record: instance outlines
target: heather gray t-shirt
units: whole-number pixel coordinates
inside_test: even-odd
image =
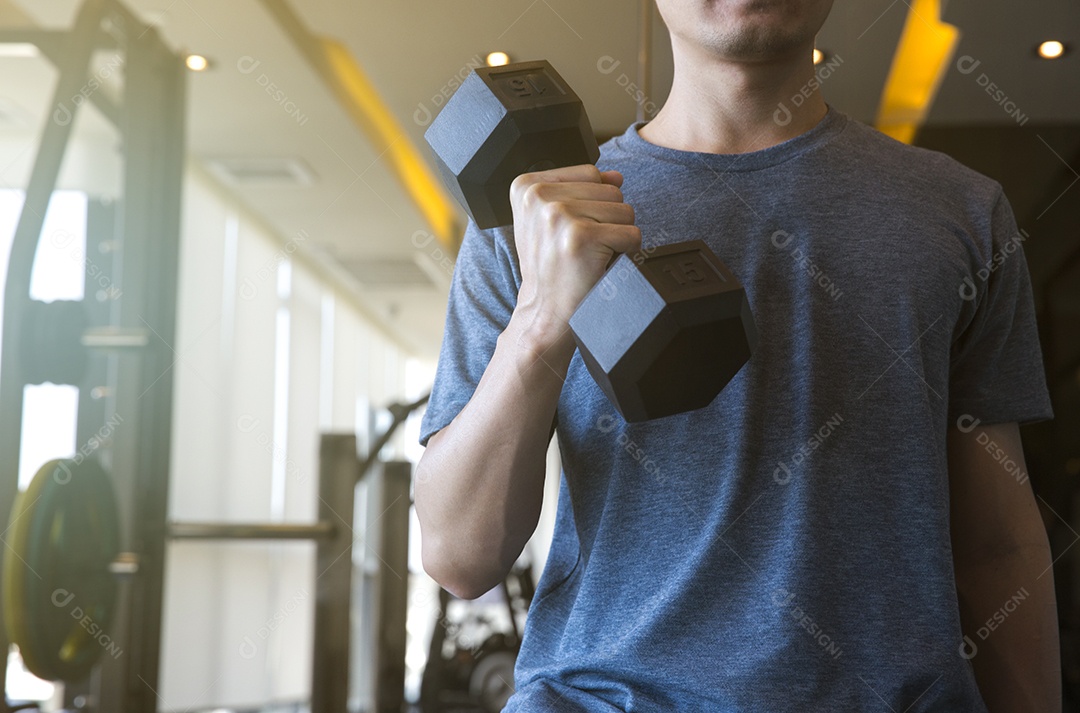
[[[937,153],[902,145],[834,110],[807,133],[769,149],[742,155],[699,154],[658,147],[642,140],[635,125],[603,147],[600,167],[623,172],[625,198],[635,209],[645,245],[703,239],[745,284],[760,336],[756,353],[711,405],[695,412],[628,426],[606,400],[575,354],[558,406],[557,428],[564,472],[552,549],[530,611],[509,711],[805,712],[818,711],[985,712],[968,660],[963,655],[950,545],[946,436],[949,425],[1039,420],[1051,417],[1037,338],[1030,284],[1015,220],[998,184]],[[470,399],[514,307],[520,276],[511,230],[480,231],[470,225],[457,263],[437,377],[423,427],[423,441],[449,423]]]

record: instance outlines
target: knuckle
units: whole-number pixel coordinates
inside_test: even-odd
[[[524,196],[533,188],[537,185],[537,180],[535,176],[531,174],[521,174],[511,182],[510,189],[512,195]]]
[[[530,189],[532,195],[536,200],[550,203],[555,201],[555,197],[556,185],[551,183],[543,182],[536,182]]]
[[[564,253],[571,256],[578,255],[589,241],[589,234],[586,226],[578,221],[573,221],[567,225],[561,233],[561,238],[559,242],[561,248]]]
[[[540,220],[548,232],[554,233],[572,229],[576,223],[567,203],[559,200],[553,200],[540,203],[537,208]]]
[[[542,202],[540,209],[544,217],[549,224],[557,224],[566,214],[566,205],[560,200]]]
[[[518,190],[518,199],[525,207],[532,207],[540,205],[544,205],[544,201],[547,190],[546,184],[541,183],[534,180],[530,180],[522,184]],[[514,181],[520,180],[520,178]]]

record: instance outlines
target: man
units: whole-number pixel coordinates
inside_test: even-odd
[[[532,605],[508,711],[768,711],[1047,712],[1060,710],[1057,626],[1048,546],[1029,485],[1005,459],[1023,465],[1017,423],[1051,417],[1037,340],[1029,281],[1010,207],[997,184],[938,154],[901,145],[829,108],[817,93],[798,107],[790,101],[812,77],[811,48],[832,0],[658,0],[672,39],[676,71],[670,97],[656,118],[605,144],[600,164],[528,174],[513,183],[514,229],[467,233],[455,273],[443,350],[422,437],[428,446],[414,487],[426,570],[454,594],[473,598],[499,583],[533,532],[541,509],[545,452],[554,423],[565,467],[551,552]],[[646,423],[625,424],[590,379],[568,333],[567,319],[616,253],[695,237],[706,241],[745,284],[760,336],[755,355],[708,408]]]

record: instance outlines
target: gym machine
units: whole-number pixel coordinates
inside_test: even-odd
[[[519,564],[514,566],[500,587],[510,630],[502,629],[483,614],[477,613],[466,604],[465,613],[456,618],[450,616],[451,595],[445,590],[439,589],[437,622],[430,641],[427,662],[423,672],[419,701],[421,713],[499,713],[514,690],[514,669],[522,638],[525,619],[535,591],[531,566]]]
[[[121,682],[95,699],[96,710],[151,711],[157,707],[154,691],[141,681],[158,682],[165,520],[171,431],[173,342],[182,172],[184,162],[185,72],[182,61],[165,46],[157,32],[147,27],[115,0],[89,0],[80,8],[71,31],[9,31],[2,34],[3,42],[32,42],[59,70],[11,249],[5,288],[0,385],[0,528],[8,530],[20,464],[24,385],[47,381],[79,385],[86,396],[94,388],[99,398],[80,398],[76,443],[88,444],[116,414],[128,414],[127,423],[72,469],[75,459],[43,468],[35,479],[41,493],[49,492],[53,510],[41,509],[42,523],[73,512],[75,490],[58,487],[68,478],[97,493],[97,511],[64,523],[101,537],[93,559],[100,566],[118,543],[138,559],[115,567],[137,572],[119,592],[108,577],[92,578],[93,587],[82,584],[90,573],[82,572],[70,589],[80,603],[56,592],[58,603],[26,601],[31,589],[22,590],[23,610],[5,593],[2,613],[9,624],[0,635],[4,672],[10,637],[32,636],[49,626],[49,640],[68,642],[62,631],[70,623],[78,624],[65,607],[98,612],[123,656],[102,656],[93,678]],[[118,130],[123,157],[122,202],[90,201],[88,235],[111,248],[100,267],[112,284],[123,289],[75,302],[37,303],[29,297],[31,274],[45,216],[79,113],[90,103]],[[81,655],[78,637],[58,652],[31,653],[29,664],[42,664],[41,672],[88,676],[91,656]],[[123,55],[122,92],[90,91],[92,57],[99,50]],[[39,580],[31,573],[21,578],[10,542],[4,553],[7,589]],[[118,520],[108,524],[110,494],[102,490],[106,471],[116,489]],[[125,616],[112,621],[104,613],[114,595]],[[37,606],[44,623],[24,621],[12,631],[8,628]],[[88,698],[93,682],[70,685],[73,695]],[[42,501],[22,504],[20,521],[30,518]],[[71,542],[72,533],[55,534],[55,545]],[[47,547],[36,556],[49,558]]]
[[[86,0],[70,31],[17,30],[0,33],[0,42],[33,43],[60,72],[12,244],[5,287],[0,382],[0,530],[5,531],[0,676],[6,672],[8,650],[13,639],[30,671],[44,679],[64,682],[64,708],[88,712],[153,713],[158,710],[164,561],[167,541],[300,540],[316,543],[315,630],[311,709],[315,713],[347,711],[351,687],[365,710],[400,711],[403,699],[406,581],[379,570],[359,582],[365,627],[354,637],[350,624],[355,589],[352,551],[354,493],[361,478],[366,481],[368,509],[379,516],[379,530],[369,540],[384,568],[406,572],[411,465],[378,461],[378,454],[404,419],[427,400],[391,406],[392,423],[361,460],[354,435],[322,435],[319,459],[320,520],[312,524],[168,523],[168,496],[181,187],[184,162],[185,73],[182,58],[116,0]],[[101,264],[86,263],[88,286],[103,278],[120,289],[90,293],[81,301],[38,302],[30,298],[31,273],[46,214],[81,105],[90,103],[118,130],[123,164],[122,200],[89,200],[86,245],[101,248]],[[48,382],[80,388],[76,443],[85,445],[73,457],[51,461],[40,468],[25,492],[18,493],[24,386]],[[121,94],[90,90],[92,55],[104,49],[124,56]],[[2,698],[0,713],[28,708]],[[354,648],[369,656],[359,668],[349,657]],[[122,428],[112,419],[123,414]]]

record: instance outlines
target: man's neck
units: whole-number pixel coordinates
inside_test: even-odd
[[[814,71],[809,49],[797,56],[765,63],[732,62],[704,54],[692,47],[676,46],[674,82],[667,101],[655,118],[640,130],[641,137],[653,144],[680,150],[720,154],[735,154],[761,150],[795,137],[813,128],[827,113],[826,103],[813,83]]]

